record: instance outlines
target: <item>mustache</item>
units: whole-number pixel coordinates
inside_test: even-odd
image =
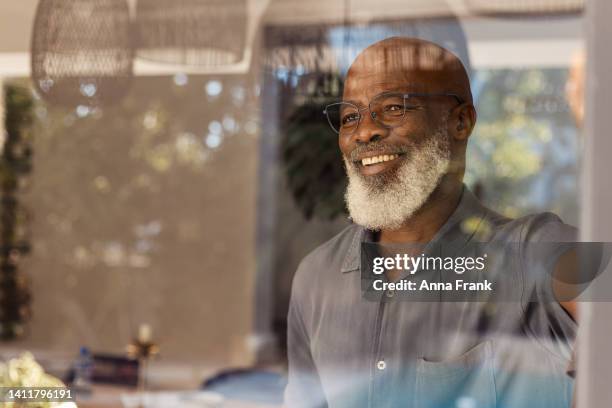
[[[367,144],[358,146],[354,149],[347,155],[347,159],[348,159],[352,162],[358,161],[362,156],[371,153],[379,155],[389,154],[387,155],[396,154],[405,154],[410,152],[410,148],[405,145],[396,145],[385,142],[378,141],[374,141]]]

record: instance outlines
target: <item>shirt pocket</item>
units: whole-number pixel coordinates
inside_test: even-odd
[[[496,408],[496,395],[493,368],[492,346],[490,340],[479,344],[458,357],[442,361],[428,361],[422,358],[417,360],[416,373],[415,408],[454,408],[458,407],[481,408]]]

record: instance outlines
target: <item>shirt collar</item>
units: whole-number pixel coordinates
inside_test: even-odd
[[[437,242],[444,238],[445,244],[458,249],[468,243],[481,229],[485,216],[489,210],[485,208],[471,191],[464,185],[461,197],[459,203],[456,208],[448,219],[434,236],[431,242]],[[351,244],[346,255],[341,268],[342,273],[360,270],[360,251],[362,242],[372,241],[373,237],[373,232],[358,225],[353,235]],[[464,226],[462,221],[470,220],[469,224]]]

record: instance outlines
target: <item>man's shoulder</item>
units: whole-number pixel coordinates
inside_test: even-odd
[[[512,230],[516,241],[525,242],[569,242],[578,240],[578,232],[577,228],[566,223],[557,215],[551,212],[541,212],[527,215],[511,220],[506,224],[505,228]]]
[[[320,245],[304,257],[301,261],[295,276],[294,280],[300,281],[307,280],[312,281],[317,275],[337,272],[339,274],[346,259],[350,252],[358,250],[359,245],[358,241],[363,230],[363,228],[355,224],[351,224],[333,237]]]
[[[354,249],[353,246],[357,244],[356,239],[359,239],[359,235],[364,229],[356,224],[351,224],[327,241],[323,243],[306,255],[301,262],[301,266],[310,267],[314,266],[317,267],[324,265],[334,266],[342,264],[349,251]]]
[[[488,207],[468,191],[466,199],[470,209],[462,220],[462,231],[470,233],[479,240],[485,240],[492,239],[502,241],[522,242],[527,241],[535,242],[540,241],[549,241],[564,242],[577,240],[577,228],[565,223],[558,215],[551,212],[545,212],[533,213],[514,218],[503,215]]]

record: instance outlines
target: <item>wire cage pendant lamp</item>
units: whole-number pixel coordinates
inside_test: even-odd
[[[574,14],[583,11],[585,0],[466,0],[466,4],[469,10],[478,14],[493,15],[511,15],[540,14]]]
[[[132,45],[129,8],[125,0],[40,0],[36,13],[32,37],[31,52],[32,79],[35,87],[41,97],[49,102],[72,106],[80,104],[95,106],[109,104],[123,97],[129,87],[133,73],[133,49]]]
[[[242,60],[246,40],[247,20],[247,7],[246,0],[138,0],[135,14],[136,54],[139,58],[162,63],[198,66],[217,66],[235,63]]]

